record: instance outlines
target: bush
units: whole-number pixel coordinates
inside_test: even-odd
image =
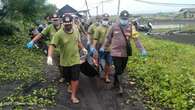
[[[0,24],[0,35],[3,36],[9,36],[14,34],[15,32],[20,31],[19,28],[14,25],[10,23],[3,22],[1,23]]]

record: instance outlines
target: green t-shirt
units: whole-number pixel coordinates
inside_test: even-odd
[[[94,23],[89,27],[88,32],[88,33],[92,35],[92,37],[94,37],[96,29],[99,25],[98,25],[95,23]]]
[[[58,30],[56,29],[55,28],[53,24],[51,24],[47,26],[41,33],[43,35],[45,36],[43,37],[48,37],[49,38],[49,42],[48,40],[47,43],[48,45],[50,41],[54,35]]]
[[[50,43],[52,39],[52,38],[59,29],[58,30],[53,26],[55,25],[51,24],[47,26],[41,33],[43,35],[45,36],[43,37],[48,37],[48,40],[44,42],[48,45],[49,43],[50,45]],[[56,55],[57,54],[59,54],[59,50],[57,47],[55,50]],[[59,27],[61,28],[64,26]]]
[[[97,27],[97,30],[95,32],[94,39],[97,40],[98,45],[99,44],[103,44],[108,33],[109,27],[107,26],[101,26]]]
[[[72,33],[65,33],[62,27],[53,37],[50,44],[54,45],[59,48],[60,52],[60,65],[63,66],[67,67],[72,66],[78,64],[80,64],[80,58],[79,54],[78,41],[80,41],[80,35],[78,31],[78,30],[75,29],[74,28]]]

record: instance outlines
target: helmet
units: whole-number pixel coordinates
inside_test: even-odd
[[[102,19],[104,20],[108,20],[109,18],[109,14],[106,13],[102,15]]]
[[[65,13],[62,19],[64,24],[72,24],[73,20],[73,17],[69,14],[66,13],[66,15]]]
[[[59,19],[59,17],[56,13],[54,14],[50,17],[51,22],[56,21],[60,20]]]
[[[130,15],[128,11],[124,10],[120,13],[120,18],[123,19],[128,19]]]

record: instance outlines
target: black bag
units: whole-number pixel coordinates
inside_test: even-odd
[[[94,67],[88,63],[88,61],[87,61],[83,63],[82,63],[80,67],[81,72],[85,75],[89,77],[94,77],[99,75],[98,71],[94,68],[96,67]]]
[[[132,49],[130,41],[127,41],[129,40],[125,37],[127,36],[125,35],[123,30],[121,26],[120,27],[121,31],[126,41],[126,46],[127,56],[132,56]]]

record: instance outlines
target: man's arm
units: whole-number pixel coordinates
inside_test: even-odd
[[[55,34],[52,39],[49,45],[48,50],[47,64],[49,65],[53,65],[52,57],[53,57],[54,48],[59,45],[60,38],[59,37],[58,33],[55,33]]]
[[[35,36],[32,40],[34,42],[35,42],[41,38],[42,36],[42,34],[40,32],[39,34]]]
[[[146,56],[147,54],[147,52],[141,42],[139,38],[139,34],[136,30],[134,26],[132,26],[132,37],[134,40],[136,46],[139,50],[141,53],[141,55]]]
[[[53,60],[52,59],[54,48],[54,46],[53,45],[49,45],[48,50],[47,64],[49,65],[53,65]]]
[[[134,40],[136,47],[137,48],[141,51],[145,49],[144,48],[139,38],[137,37],[138,38],[134,38]]]
[[[88,52],[83,45],[81,41],[78,41],[78,47],[82,50],[85,55],[87,55]]]
[[[51,56],[49,57],[53,57],[53,53],[55,46],[53,45],[49,45],[48,50],[48,57]]]

